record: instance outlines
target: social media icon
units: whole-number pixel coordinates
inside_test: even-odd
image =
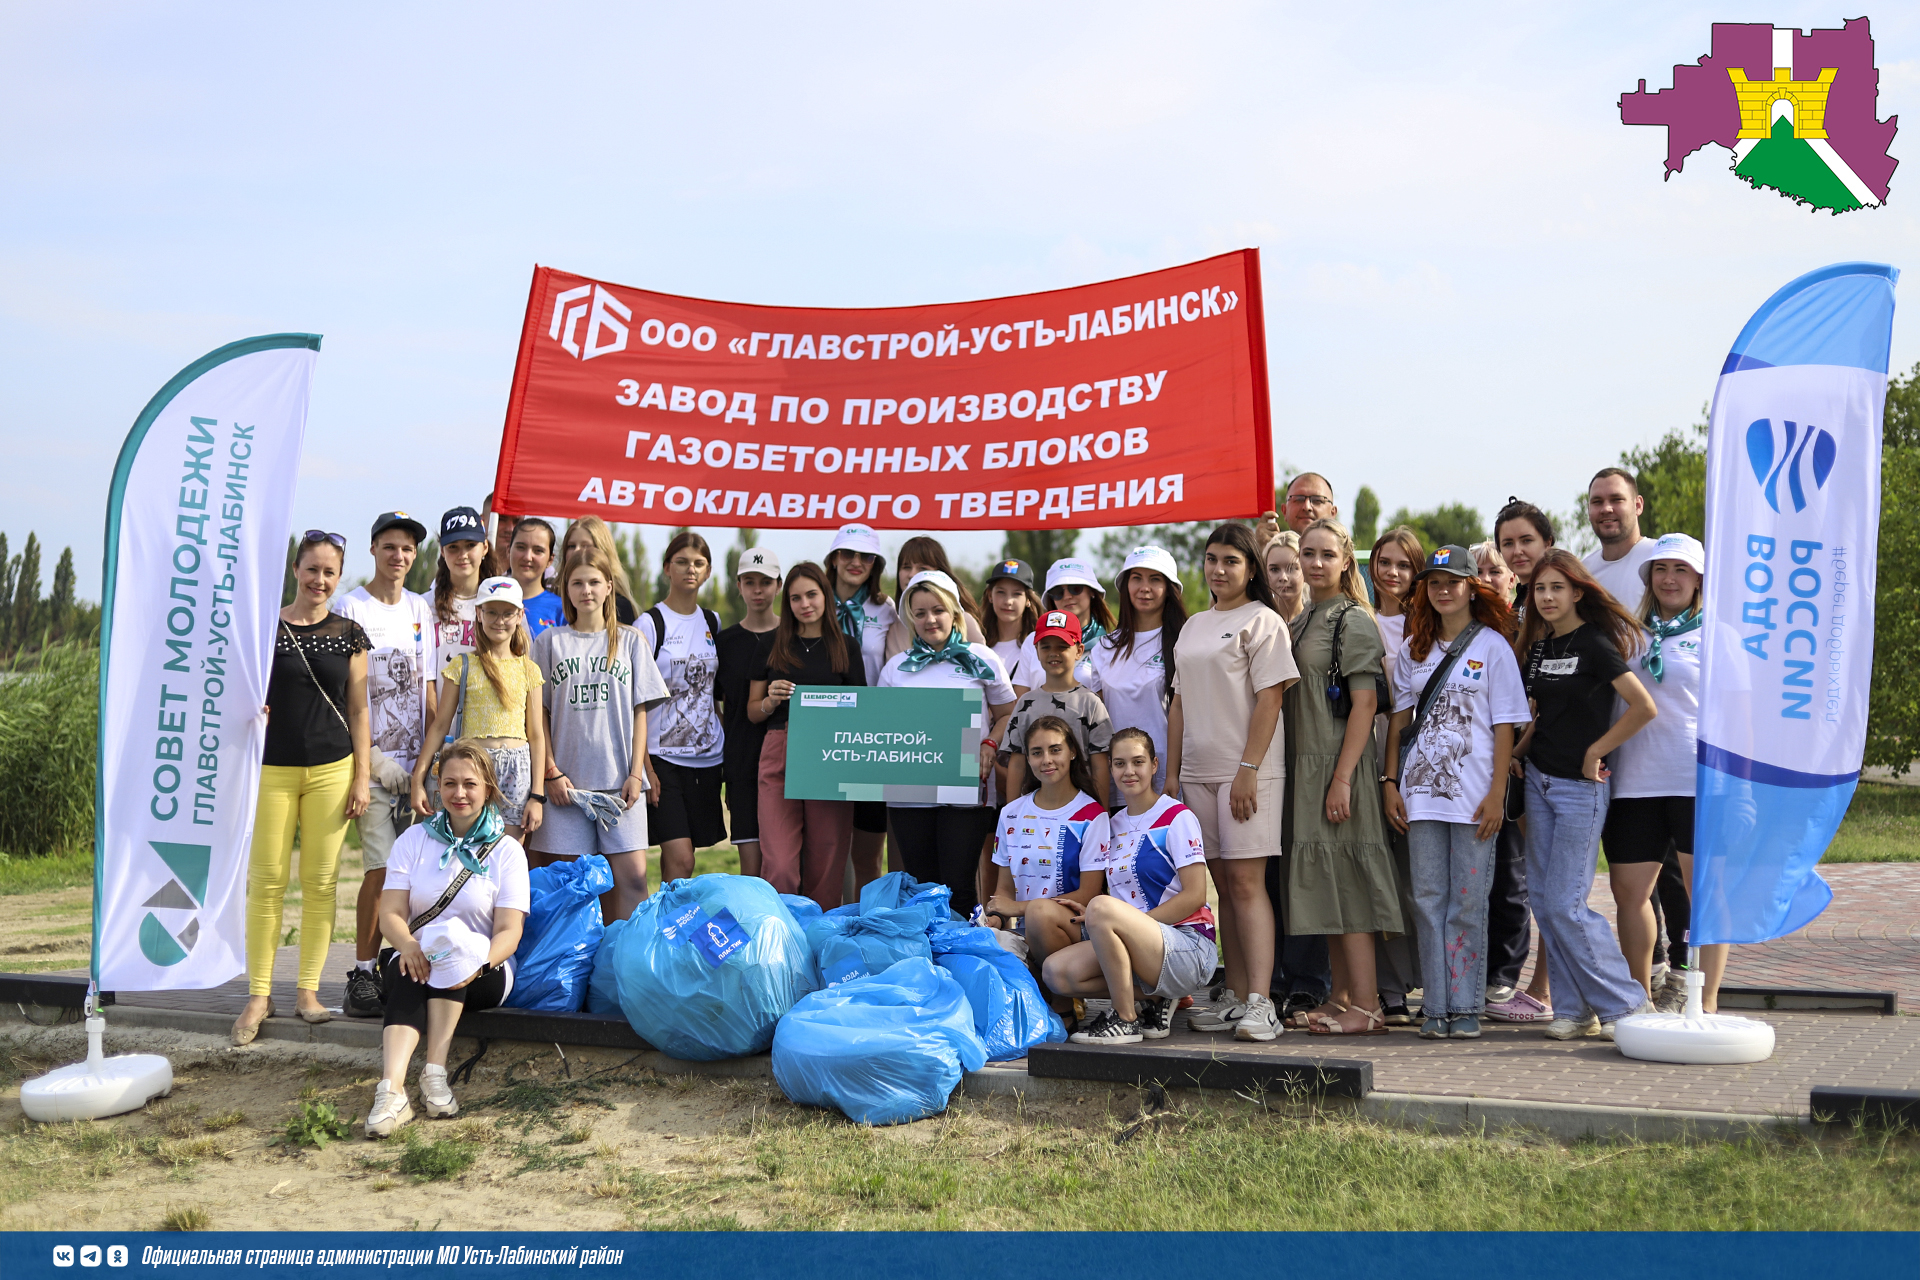
[[[79,1257],[80,1265],[84,1267],[99,1267],[102,1262],[102,1251],[98,1245],[83,1245],[80,1250]]]
[[[107,1265],[111,1267],[126,1267],[129,1261],[128,1250],[125,1245],[110,1245],[107,1250],[106,1257]]]
[[[72,1245],[55,1245],[52,1251],[52,1259],[54,1267],[72,1267],[75,1262],[75,1252]]]

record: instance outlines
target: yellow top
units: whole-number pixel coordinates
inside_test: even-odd
[[[479,654],[470,655],[462,734],[471,737],[527,738],[526,711],[529,688],[544,684],[539,667],[529,656],[522,656],[499,663],[501,683],[505,691],[504,704],[488,679]],[[443,669],[440,675],[457,686],[460,675],[461,659],[455,656]]]

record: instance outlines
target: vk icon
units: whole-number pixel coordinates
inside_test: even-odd
[[[73,1245],[54,1245],[52,1252],[52,1261],[54,1266],[63,1268],[72,1267],[75,1263],[75,1253]]]
[[[1823,487],[1834,467],[1838,446],[1829,432],[1811,425],[1801,428],[1791,421],[1783,420],[1785,431],[1785,447],[1779,447],[1772,421],[1764,418],[1753,422],[1747,430],[1746,443],[1750,463],[1767,503],[1776,512],[1782,510],[1778,488],[1782,473],[1786,474],[1788,494],[1795,512],[1804,511],[1809,503],[1802,477],[1804,471],[1810,474],[1816,491]],[[1810,451],[1811,455],[1804,468],[1801,461]]]
[[[101,1265],[102,1259],[102,1253],[99,1245],[89,1245],[80,1247],[79,1259],[81,1267],[97,1267]]]

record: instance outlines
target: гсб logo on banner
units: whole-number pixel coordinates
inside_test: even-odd
[[[622,321],[631,321],[631,309],[619,302],[604,287],[583,285],[560,293],[555,297],[549,332],[569,353],[584,360],[625,350],[628,340],[628,326]],[[576,340],[576,333],[583,317],[588,319],[584,350]],[[614,334],[612,340],[602,344],[601,337],[603,330]],[[590,294],[592,298],[591,307],[584,301]]]
[[[1815,491],[1823,488],[1833,469],[1837,454],[1837,444],[1829,432],[1809,424],[1803,428],[1789,420],[1783,420],[1785,440],[1783,448],[1771,419],[1762,418],[1751,423],[1746,434],[1747,453],[1756,479],[1769,506],[1776,512],[1782,511],[1778,485],[1784,472],[1787,480],[1787,492],[1795,512],[1804,511],[1809,503],[1802,476],[1810,474]]]

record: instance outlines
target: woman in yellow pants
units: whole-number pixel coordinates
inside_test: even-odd
[[[343,536],[309,529],[296,550],[296,599],[280,611],[268,688],[268,727],[248,872],[247,931],[249,1001],[231,1030],[235,1045],[251,1043],[262,1021],[276,1012],[270,995],[275,952],[280,940],[283,899],[290,876],[295,835],[299,833],[302,901],[299,935],[300,952],[295,1013],[314,1024],[331,1017],[316,995],[334,923],[338,854],[348,823],[367,810],[370,790],[370,740],[366,685],[369,638],[359,624],[328,610],[344,569]]]

